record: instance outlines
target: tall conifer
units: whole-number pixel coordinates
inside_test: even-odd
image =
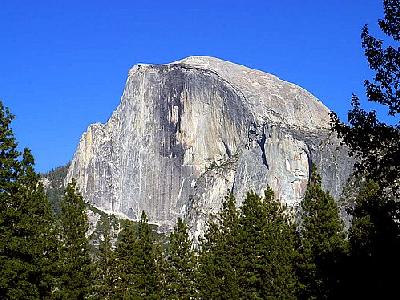
[[[141,218],[137,227],[137,237],[133,246],[133,252],[134,254],[133,259],[134,265],[133,272],[133,276],[134,287],[132,295],[135,297],[139,297],[147,299],[156,299],[160,298],[160,281],[159,283],[160,275],[157,271],[157,259],[155,255],[156,252],[155,241],[146,213],[142,210]]]
[[[133,246],[136,240],[136,234],[134,224],[131,220],[124,220],[122,224],[122,229],[118,236],[117,246],[115,252],[118,274],[116,286],[117,291],[116,292],[118,299],[122,299],[124,296],[128,295],[130,291],[134,285],[134,278],[133,273],[135,261],[134,258]]]
[[[192,299],[195,295],[194,277],[195,269],[195,259],[194,254],[191,248],[192,244],[189,238],[187,227],[182,219],[179,217],[173,232],[169,235],[169,246],[167,256],[165,297],[168,299]]]
[[[92,280],[92,274],[93,270],[89,250],[89,243],[86,234],[88,227],[88,217],[86,213],[84,200],[77,189],[75,179],[67,187],[61,206],[61,215],[60,215],[62,230],[61,239],[62,243],[61,256],[62,257],[60,269],[62,275],[61,277],[60,294],[63,299],[83,299],[89,296]]]
[[[351,226],[349,231],[350,253],[350,259],[347,270],[347,285],[349,297],[367,298],[374,299],[378,298],[389,299],[398,294],[398,278],[394,275],[400,267],[400,261],[399,257],[400,249],[400,202],[393,200],[386,200],[379,185],[371,180],[367,180],[363,185],[360,192],[357,197],[355,205],[351,211],[353,217]]]
[[[103,229],[102,235],[103,235],[99,245],[99,249],[95,266],[95,283],[93,287],[93,292],[94,298],[99,299],[116,299],[116,291],[118,276],[118,270],[116,258],[116,254],[113,249],[112,242],[112,232],[110,220],[110,216],[106,215],[101,217],[100,222]]]
[[[120,279],[118,285],[118,292],[123,298],[134,299],[159,299],[161,296],[161,287],[160,276],[158,269],[156,253],[158,253],[153,234],[146,215],[143,210],[139,223],[135,224],[129,221],[126,222],[120,234],[116,252],[118,263],[120,270]]]
[[[296,296],[298,283],[294,268],[296,255],[295,238],[295,229],[290,216],[280,202],[274,198],[274,192],[268,187],[263,199],[254,193],[248,193],[241,208],[241,215],[240,220],[241,230],[242,260],[240,274],[240,280],[243,291],[243,298],[250,299],[294,299]]]
[[[336,202],[329,194],[322,189],[321,184],[321,179],[314,165],[313,164],[311,176],[304,198],[301,204],[302,212],[301,239],[302,246],[301,253],[300,274],[303,285],[302,292],[302,297],[308,299],[325,299],[339,296],[338,294],[342,284],[341,269],[342,263],[346,253],[347,245],[343,225]]]
[[[221,211],[216,215],[214,219],[210,219],[204,240],[201,245],[201,251],[199,257],[199,267],[197,279],[199,294],[202,299],[237,299],[240,294],[240,285],[238,279],[238,268],[240,261],[240,250],[241,246],[239,242],[239,214],[235,204],[235,197],[231,194],[225,198]]]
[[[45,299],[51,296],[54,286],[54,267],[57,256],[57,242],[54,230],[54,220],[38,174],[34,170],[34,162],[33,157],[28,149],[24,150],[23,154],[17,151],[17,144],[10,126],[13,116],[3,105],[0,100],[0,240],[0,295],[8,299],[33,299],[40,298]]]

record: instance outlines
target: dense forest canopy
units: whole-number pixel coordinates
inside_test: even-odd
[[[222,209],[215,215],[210,216],[206,232],[198,244],[193,245],[188,227],[184,220],[178,219],[173,231],[161,240],[143,211],[138,222],[123,220],[104,214],[100,217],[101,231],[98,236],[99,244],[93,247],[87,235],[89,226],[87,213],[88,205],[80,194],[74,180],[56,194],[46,194],[42,178],[34,171],[34,159],[28,148],[20,152],[11,126],[14,117],[0,100],[0,299],[339,299],[343,298],[388,299],[397,295],[398,284],[396,274],[400,267],[400,204],[399,200],[400,142],[399,123],[392,125],[379,121],[374,111],[368,112],[363,109],[357,96],[353,96],[348,125],[332,114],[332,128],[350,148],[358,160],[355,179],[359,188],[355,192],[355,202],[350,205],[347,212],[351,218],[350,228],[346,231],[336,201],[321,187],[321,178],[314,165],[298,216],[277,200],[272,189],[268,188],[262,196],[250,191],[240,202],[230,193],[222,200]],[[370,34],[369,28],[365,26],[362,31],[362,43],[368,63],[376,77],[365,81],[367,99],[386,106],[390,115],[398,116],[400,104],[400,49],[393,46],[383,47],[383,42]],[[378,22],[380,28],[397,46],[400,38],[400,2],[396,0],[384,0],[384,18]],[[48,174],[60,188],[66,168]]]

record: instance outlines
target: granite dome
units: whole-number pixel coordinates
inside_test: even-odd
[[[151,221],[170,229],[180,215],[186,218],[195,237],[203,232],[208,213],[217,211],[225,194],[230,190],[236,195],[239,203],[247,190],[262,192],[268,185],[272,187],[280,200],[292,206],[299,205],[308,181],[311,161],[316,163],[321,172],[324,188],[330,191],[335,197],[339,196],[351,171],[352,163],[346,152],[329,130],[329,110],[309,92],[294,84],[281,80],[276,76],[211,57],[195,56],[164,65],[139,64],[133,67],[129,72],[121,102],[106,124],[92,124],[81,139],[69,169],[67,180],[75,177],[85,198],[99,209],[120,214],[133,219],[139,218],[141,210],[148,212]]]

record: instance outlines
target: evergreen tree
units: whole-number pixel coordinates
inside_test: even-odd
[[[100,242],[98,255],[96,263],[95,282],[93,289],[94,298],[99,299],[115,299],[116,295],[116,291],[117,279],[118,272],[116,262],[116,255],[112,248],[112,238],[111,229],[110,216],[106,215],[107,216],[101,216],[100,222],[103,229],[103,238]]]
[[[62,243],[61,255],[62,259],[61,264],[61,274],[60,297],[63,299],[83,299],[89,297],[90,289],[92,282],[92,264],[89,252],[89,243],[86,237],[86,233],[88,229],[88,218],[86,213],[84,200],[77,189],[75,180],[68,184],[65,195],[61,204],[61,213],[60,217],[62,229],[61,239]]]
[[[159,275],[157,271],[157,259],[155,255],[156,250],[154,237],[150,226],[148,223],[148,219],[146,213],[142,210],[141,218],[138,224],[137,231],[137,237],[133,247],[134,257],[134,267],[133,271],[134,279],[134,287],[132,295],[137,298],[152,299],[158,299],[160,296],[160,292]]]
[[[10,112],[8,108],[4,107],[3,103],[0,100],[0,190],[2,197],[6,197],[7,195],[11,195],[15,193],[17,188],[17,184],[16,181],[18,177],[20,166],[19,158],[21,154],[17,149],[17,143],[14,136],[13,132],[11,128],[11,123],[15,117]],[[5,198],[0,204],[5,206],[1,208],[7,208],[7,204],[9,205]]]
[[[313,164],[311,177],[303,200],[301,204],[302,212],[301,237],[302,248],[301,249],[300,275],[303,286],[301,296],[305,299],[320,299],[337,298],[341,284],[340,267],[345,256],[347,246],[342,222],[339,215],[339,211],[335,201],[327,192],[324,192],[321,186],[321,179],[314,165]]]
[[[9,299],[34,299],[38,298],[45,299],[50,297],[54,286],[54,275],[53,271],[57,256],[57,242],[54,230],[54,220],[39,177],[34,170],[34,160],[29,150],[25,149],[20,160],[21,153],[16,150],[17,144],[10,126],[13,117],[0,100],[0,230],[0,296]]]
[[[134,280],[133,271],[135,267],[135,255],[133,251],[133,246],[136,241],[136,234],[134,224],[132,221],[126,220],[122,223],[122,230],[119,232],[117,246],[115,251],[117,270],[118,270],[117,275],[116,289],[117,299],[121,299],[127,296],[130,292],[134,285]]]
[[[398,46],[400,41],[400,2],[396,0],[383,0],[384,18],[378,22],[380,28],[387,36],[385,41],[376,38],[370,34],[368,26],[364,26],[361,36],[363,49],[370,68],[375,74],[373,80],[365,80],[366,95],[368,100],[381,104],[392,118],[390,123],[385,123],[379,120],[375,111],[368,112],[362,109],[358,96],[353,95],[352,108],[348,115],[348,125],[340,122],[336,115],[332,114],[333,128],[357,158],[356,167],[361,176],[367,178],[367,183],[364,190],[359,194],[354,209],[349,211],[354,218],[350,232],[351,253],[349,265],[356,265],[348,272],[353,275],[348,281],[349,291],[357,290],[361,294],[366,291],[365,296],[370,297],[378,295],[382,297],[383,293],[394,291],[397,285],[388,274],[385,268],[394,270],[399,268],[398,254],[400,250],[399,244],[400,234],[400,201],[400,122],[398,117],[400,110],[400,50]],[[392,44],[384,47],[385,42]],[[358,288],[350,289],[355,284]]]
[[[153,298],[160,299],[169,299],[168,293],[169,287],[168,277],[169,267],[166,256],[164,246],[161,242],[155,241],[153,251],[155,260],[156,270],[155,272],[157,280],[156,292]],[[195,269],[192,269],[192,272],[195,272]],[[191,277],[194,277],[193,273]]]
[[[182,219],[179,217],[173,232],[169,235],[169,246],[167,258],[166,280],[165,295],[166,299],[192,299],[195,295],[194,277],[195,267],[195,259],[194,254],[191,248],[192,244],[189,238],[187,227]]]
[[[19,199],[15,197],[18,190],[18,185],[17,181],[20,168],[19,158],[20,154],[17,150],[17,143],[10,125],[14,117],[0,100],[0,267],[0,294],[5,298],[16,299],[22,295],[32,299],[37,293],[34,287],[29,281],[31,265],[25,261],[24,255],[19,255],[18,244],[21,238],[17,237],[18,226],[20,215],[19,211],[20,205]]]
[[[124,298],[133,299],[159,299],[161,296],[161,290],[160,275],[158,269],[156,253],[158,253],[151,228],[146,215],[143,210],[140,221],[135,229],[132,223],[126,222],[120,234],[119,241],[116,249],[118,264],[121,272],[118,287],[119,294]]]
[[[240,259],[239,227],[239,214],[235,205],[235,197],[231,194],[226,197],[221,210],[215,218],[210,219],[204,240],[201,244],[201,251],[199,257],[199,266],[197,282],[199,293],[201,299],[238,299],[240,295],[240,287],[238,275],[238,271]]]
[[[400,249],[400,228],[399,223],[393,220],[400,220],[400,203],[396,201],[382,201],[382,190],[377,183],[370,180],[364,183],[362,188],[357,197],[354,208],[350,211],[353,218],[350,230],[349,229],[350,255],[347,283],[349,297],[356,297],[366,299],[378,299],[376,298],[388,299],[393,297],[398,294],[398,281],[396,276],[392,276],[400,269],[400,261],[399,257]]]
[[[242,258],[240,274],[240,281],[243,292],[242,298],[251,299],[294,299],[296,296],[298,283],[295,273],[294,264],[296,256],[295,232],[295,228],[284,206],[275,199],[272,189],[268,188],[263,199],[254,193],[248,193],[241,208],[240,224],[241,226],[241,237],[240,244],[242,248]]]
[[[60,245],[58,237],[59,231],[55,221],[51,206],[46,197],[43,185],[40,181],[40,176],[34,170],[34,159],[29,150],[25,149],[23,155],[21,173],[19,180],[21,186],[18,195],[23,201],[22,206],[25,210],[24,214],[25,228],[26,232],[30,232],[30,237],[26,238],[27,244],[27,249],[31,250],[35,272],[34,279],[41,299],[51,298],[56,286],[56,278],[57,274],[56,270],[59,260],[59,251]]]
[[[400,50],[399,46],[400,38],[400,2],[396,0],[384,0],[384,19],[378,21],[380,28],[387,36],[387,41],[395,46],[384,47],[384,41],[376,38],[369,33],[369,29],[366,24],[361,33],[362,46],[370,68],[375,74],[373,81],[365,80],[366,96],[369,101],[378,103],[387,108],[387,112],[392,118],[392,124],[387,124],[379,120],[375,111],[366,112],[361,106],[359,98],[353,94],[352,107],[348,114],[348,125],[342,123],[333,112],[332,117],[332,127],[349,147],[353,155],[356,155],[358,159],[356,165],[358,171],[362,174],[379,183],[382,188],[391,187],[392,191],[399,197],[400,185],[400,121],[398,117],[400,110]]]

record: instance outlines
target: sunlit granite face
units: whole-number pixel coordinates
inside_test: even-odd
[[[228,191],[234,191],[239,204],[247,191],[252,190],[261,193],[268,185],[273,188],[278,198],[290,206],[299,205],[308,181],[311,161],[317,164],[322,175],[323,186],[335,196],[339,196],[352,168],[352,163],[346,152],[329,132],[329,111],[319,100],[303,89],[295,85],[281,80],[275,76],[210,57],[190,57],[183,60],[165,65],[136,65],[130,70],[121,102],[106,124],[93,124],[82,137],[68,172],[67,180],[76,179],[85,198],[100,209],[134,219],[138,218],[142,209],[148,213],[151,221],[167,229],[172,227],[179,216],[185,217],[189,223],[194,237],[202,233],[209,213],[218,211],[224,197]]]

